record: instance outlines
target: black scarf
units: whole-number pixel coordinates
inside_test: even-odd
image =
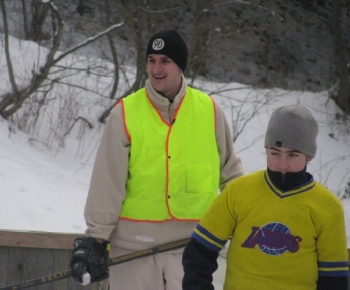
[[[302,171],[296,172],[288,172],[284,174],[280,172],[272,171],[268,168],[267,167],[267,172],[269,177],[271,181],[279,190],[286,191],[293,189],[305,184],[312,177],[306,171],[306,165],[305,167]]]

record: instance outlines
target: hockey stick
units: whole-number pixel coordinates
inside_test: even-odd
[[[144,257],[153,255],[159,253],[183,247],[188,243],[190,239],[185,239],[161,245],[151,248],[144,250],[138,251],[128,254],[108,259],[108,265],[111,266],[127,262],[136,259]],[[67,278],[71,277],[71,270],[65,270],[67,271],[58,272],[51,275],[32,280],[24,282],[10,286],[6,286],[0,289],[1,290],[15,290],[29,288],[35,286],[37,286],[48,283],[53,282]]]

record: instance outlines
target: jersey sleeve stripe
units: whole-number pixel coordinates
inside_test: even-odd
[[[348,277],[349,275],[349,271],[348,269],[335,271],[334,270],[330,271],[324,271],[320,269],[319,268],[318,274],[319,272],[319,276],[337,277]]]
[[[344,262],[323,262],[319,261],[318,263],[319,271],[319,276],[341,277],[348,277],[349,275],[349,265],[348,261]]]
[[[193,232],[191,236],[203,245],[208,248],[216,252],[218,252],[223,248],[218,247],[217,245],[213,244],[209,241],[204,238],[206,237],[203,237],[195,232]]]
[[[193,232],[191,236],[199,242],[208,248],[218,253],[221,249],[222,250],[226,243],[226,241],[220,239],[214,236],[209,232],[205,229],[199,225],[197,225]]]
[[[326,262],[318,261],[318,266],[321,267],[327,268],[342,267],[348,267],[349,265],[350,264],[346,261],[347,262]]]
[[[222,245],[220,246],[225,246],[225,245],[227,241],[218,238],[212,234],[206,229],[199,224],[197,224],[196,228],[198,231],[199,232],[206,236],[211,240],[216,243]]]

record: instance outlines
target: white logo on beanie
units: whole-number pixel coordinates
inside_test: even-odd
[[[163,39],[157,38],[159,39],[155,39],[152,44],[153,51],[154,50],[159,50],[163,49],[164,45],[164,43]]]

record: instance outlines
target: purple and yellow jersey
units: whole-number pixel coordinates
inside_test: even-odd
[[[284,192],[273,186],[266,171],[259,171],[231,181],[213,203],[193,232],[192,237],[214,251],[220,251],[231,237],[227,255],[227,266],[224,289],[237,290],[247,289],[252,290],[276,289],[293,290],[315,290],[317,282],[319,276],[348,276],[348,260],[347,243],[343,208],[341,202],[327,189],[313,179],[300,187]]]

